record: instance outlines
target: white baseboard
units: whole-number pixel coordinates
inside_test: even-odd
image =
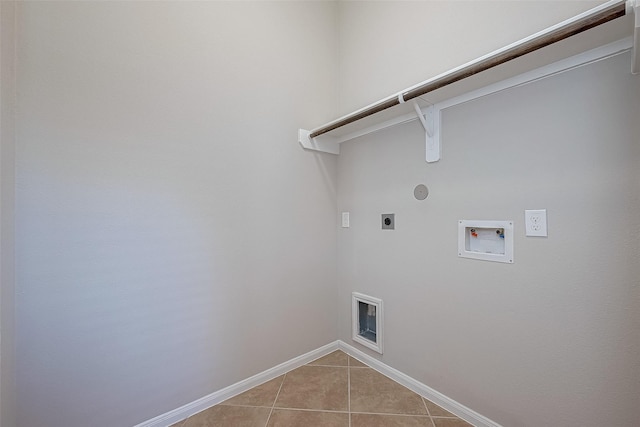
[[[302,355],[253,376],[196,400],[183,406],[136,425],[135,427],[168,427],[177,422],[220,403],[228,399],[295,369],[339,349],[339,340]]]
[[[341,350],[395,381],[447,410],[477,427],[502,427],[496,423],[437,391],[368,355],[343,341],[338,340],[302,355],[227,387],[203,397],[195,401],[139,424],[133,427],[168,427],[190,416],[209,408],[246,391],[337,350]]]
[[[384,375],[445,409],[460,418],[472,424],[477,427],[502,427],[501,425],[487,418],[467,407],[422,383],[403,373],[387,365],[346,343],[342,341],[338,341],[339,349],[369,366]]]

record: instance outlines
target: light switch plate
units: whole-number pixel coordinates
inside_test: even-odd
[[[541,210],[525,210],[525,222],[526,236],[539,237],[547,237],[547,217],[546,208]]]
[[[342,212],[342,227],[345,228],[349,228],[350,226],[350,216],[349,212]]]

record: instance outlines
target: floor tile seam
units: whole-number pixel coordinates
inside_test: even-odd
[[[460,419],[459,417],[453,414],[449,415],[435,415],[431,414],[431,413],[428,406],[426,402],[428,401],[432,403],[433,405],[438,406],[438,405],[430,401],[430,400],[423,396],[421,396],[422,399],[427,410],[427,411],[432,418],[437,418],[456,419]]]
[[[426,399],[422,396],[420,396],[424,406],[426,410],[430,420],[432,426],[435,427],[435,423],[431,415],[427,404],[426,403]]]
[[[349,359],[347,359],[348,366],[347,375],[347,399],[349,416],[348,419],[348,426],[351,427],[351,387],[350,374],[351,368]]]
[[[303,367],[309,367],[328,368],[340,368],[347,369],[348,367],[349,366],[328,365],[324,365],[306,364],[308,365],[303,365]]]
[[[315,364],[308,364],[303,366],[316,367],[325,367],[342,368],[348,368],[348,365],[333,365]]]
[[[362,415],[384,415],[393,416],[410,417],[427,418],[431,418],[429,415],[425,414],[410,414],[390,413],[370,412],[356,411],[352,411],[351,414]]]
[[[424,406],[426,410],[429,415],[430,416],[431,416],[428,406],[426,403],[426,401],[424,397],[422,396],[420,396]]]
[[[256,408],[267,408],[269,409],[274,407],[271,405],[259,405],[239,404],[233,404],[221,403],[215,406],[230,406],[237,407]]]
[[[350,412],[346,411],[339,410],[321,409],[316,409],[300,408],[278,407],[277,406],[271,409],[276,410],[287,410],[292,411],[313,412],[319,412],[336,413],[347,414]]]
[[[282,376],[282,380],[277,393],[276,394],[275,398],[272,405],[271,404],[271,409],[267,418],[265,425],[265,427],[267,427],[269,423],[270,419],[272,415],[278,398],[283,385],[287,375],[287,373],[286,373]]]

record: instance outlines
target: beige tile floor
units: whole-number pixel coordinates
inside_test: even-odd
[[[252,389],[173,425],[173,427],[360,427],[467,427],[471,425],[424,398],[391,380],[341,351],[337,351]]]

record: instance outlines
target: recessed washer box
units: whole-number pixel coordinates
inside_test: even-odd
[[[458,253],[459,257],[498,262],[509,263],[513,263],[513,221],[460,220],[458,224]]]

